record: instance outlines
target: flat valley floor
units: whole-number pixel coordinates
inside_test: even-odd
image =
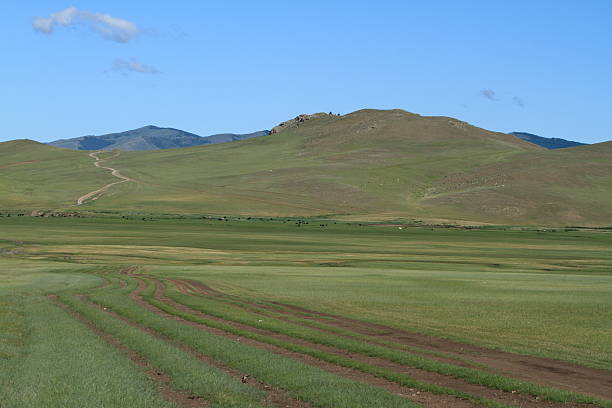
[[[484,227],[474,229],[387,225],[307,219],[256,218],[156,217],[45,218],[0,217],[0,407],[283,407],[612,407],[612,229],[551,229]]]

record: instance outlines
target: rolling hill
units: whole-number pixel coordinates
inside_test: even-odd
[[[106,170],[93,167],[93,160],[84,152],[66,150],[31,142],[9,142],[0,144],[0,188],[8,193],[0,195],[0,208],[44,209],[49,208],[75,208],[83,210],[286,216],[330,215],[356,219],[384,219],[413,218],[435,221],[555,225],[610,225],[612,218],[612,142],[555,150],[548,150],[508,134],[491,132],[449,117],[426,117],[399,110],[362,110],[343,116],[320,114],[290,121],[290,125],[268,136],[229,143],[179,149],[107,153],[101,158],[110,158],[104,165],[120,170],[123,175],[136,180],[114,186],[96,200],[74,207],[77,197],[116,180]]]
[[[530,133],[522,132],[511,132],[510,134],[529,142],[549,149],[558,149],[578,146],[585,145],[585,143],[582,143],[559,138],[548,138],[535,135]]]
[[[52,146],[76,150],[150,150],[178,148],[228,142],[247,139],[253,137],[268,135],[269,131],[261,131],[248,134],[218,134],[204,137],[173,128],[162,128],[151,125],[128,131],[97,136],[86,136],[69,139],[62,139],[48,143]]]

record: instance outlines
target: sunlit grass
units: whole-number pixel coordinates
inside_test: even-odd
[[[2,392],[0,403],[3,407],[96,408],[104,406],[117,407],[169,408],[174,406],[163,400],[142,370],[111,346],[99,338],[83,325],[42,297],[30,298],[24,305],[25,323],[28,335],[19,344],[21,350],[10,358],[0,358],[0,388]]]

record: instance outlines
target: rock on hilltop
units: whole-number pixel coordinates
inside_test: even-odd
[[[285,130],[295,128],[299,126],[305,122],[312,119],[316,119],[330,117],[336,116],[330,113],[319,112],[321,113],[309,114],[301,114],[292,119],[281,123],[273,128],[270,132],[271,134],[275,134]]]

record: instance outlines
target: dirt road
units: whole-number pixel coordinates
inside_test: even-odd
[[[89,153],[89,156],[95,159],[94,166],[105,169],[111,171],[112,175],[120,179],[120,180],[106,185],[94,191],[88,193],[82,196],[77,199],[77,205],[81,205],[90,200],[92,201],[97,199],[111,187],[114,185],[119,184],[130,181],[136,181],[128,177],[124,176],[117,170],[111,167],[103,166],[102,163],[106,161],[116,157],[120,155],[120,152],[118,152],[113,156],[107,159],[101,159],[97,156],[103,152],[99,151]]]

